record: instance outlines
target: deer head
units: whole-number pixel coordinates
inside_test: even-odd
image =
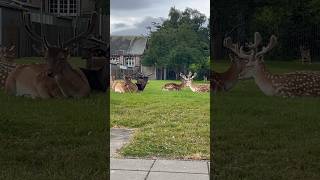
[[[15,48],[15,47],[13,44],[10,48],[4,47],[0,47],[0,61],[11,62],[12,62],[16,55]]]
[[[270,38],[268,45],[263,47],[260,51],[258,50],[260,45],[261,45],[262,39],[262,38],[259,32],[256,32],[254,36],[254,43],[250,43],[246,46],[250,49],[247,52],[243,50],[244,48],[242,45],[239,49],[239,47],[233,45],[231,39],[232,38],[229,38],[225,39],[224,43],[225,47],[229,48],[232,51],[240,58],[244,60],[245,64],[244,68],[242,70],[239,75],[239,79],[244,79],[253,77],[257,70],[260,65],[264,62],[263,59],[263,55],[270,51],[277,44],[277,40],[276,36],[272,35]]]
[[[50,76],[55,77],[61,74],[64,67],[70,66],[70,65],[67,60],[68,60],[70,56],[70,52],[69,47],[73,45],[75,43],[89,36],[93,31],[97,16],[98,15],[94,12],[91,17],[91,19],[88,24],[87,29],[86,31],[81,33],[77,36],[70,39],[64,42],[62,42],[60,37],[60,33],[59,32],[58,41],[58,45],[50,45],[45,36],[42,37],[37,34],[31,29],[29,19],[25,17],[27,16],[25,14],[23,17],[24,21],[23,21],[26,31],[32,39],[41,43],[43,47],[43,51],[39,51],[40,53],[44,55],[44,59],[45,59],[48,65],[48,70],[47,74]]]
[[[189,72],[189,74],[187,76],[181,73],[180,72],[180,77],[184,80],[187,87],[190,87],[192,84],[192,80],[196,77],[197,73],[193,73],[192,75],[192,72]]]

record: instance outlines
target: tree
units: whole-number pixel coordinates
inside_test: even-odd
[[[188,8],[183,11],[182,12],[174,8],[171,8],[169,14],[169,18],[162,23],[162,25],[157,25],[156,31],[150,33],[149,46],[143,59],[142,62],[143,65],[154,65],[158,68],[168,68],[172,69],[175,73],[177,79],[179,72],[187,70],[191,64],[199,63],[203,59],[209,55],[209,50],[208,28],[203,26],[207,19],[205,16],[198,11]]]

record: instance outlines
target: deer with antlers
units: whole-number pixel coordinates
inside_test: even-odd
[[[33,98],[68,97],[76,97],[76,98],[88,96],[90,92],[90,87],[88,81],[83,73],[80,69],[71,66],[68,61],[70,54],[68,47],[74,43],[86,37],[92,33],[97,14],[94,12],[89,22],[87,30],[75,37],[63,43],[60,40],[60,35],[59,37],[58,46],[54,46],[49,44],[45,36],[41,37],[32,31],[29,24],[24,24],[26,31],[32,39],[42,43],[44,48],[44,59],[46,60],[46,64],[17,65],[8,76],[5,86],[6,93],[17,96],[29,96]],[[28,21],[24,15],[24,23]]]
[[[132,75],[124,75],[124,81],[114,81],[113,79],[113,83],[111,87],[113,88],[111,89],[115,91],[113,92],[122,93],[133,93],[138,92],[138,86],[134,83],[132,81]]]
[[[149,78],[149,76],[150,76],[154,73],[147,74],[147,75],[143,73],[138,73],[137,78],[136,76],[137,82],[138,83],[135,83],[138,88],[138,91],[143,91],[145,88],[148,82]]]
[[[180,76],[185,80],[186,84],[186,86],[190,88],[193,92],[210,92],[210,84],[195,84],[191,81],[196,77],[197,73],[192,74],[190,71],[189,74],[186,76],[181,73]]]
[[[241,72],[244,67],[244,63],[243,62],[244,60],[233,54],[229,54],[229,57],[231,61],[231,65],[229,67],[226,71],[222,73],[218,73],[218,72],[212,70],[211,73],[211,80],[213,85],[212,87],[212,91],[215,92],[224,91],[224,92],[228,91],[234,87],[237,84],[238,80],[239,73]],[[238,45],[236,44],[231,45],[234,47],[238,47]]]
[[[269,96],[296,97],[303,96],[320,96],[320,72],[307,72],[305,71],[288,73],[284,74],[273,74],[268,71],[264,62],[263,58],[265,54],[275,47],[277,40],[276,36],[272,35],[270,38],[268,45],[259,50],[262,40],[260,33],[256,32],[254,38],[254,43],[248,44],[249,52],[245,52],[241,46],[239,49],[234,49],[231,44],[231,38],[227,38],[225,43],[227,47],[240,57],[247,60],[245,67],[240,74],[238,78],[247,78],[254,77],[255,82],[263,93]]]
[[[162,88],[162,90],[169,91],[179,91],[186,86],[186,81],[182,78],[181,78],[181,82],[180,84],[174,83],[166,83]],[[181,72],[180,75],[182,77],[183,74]]]

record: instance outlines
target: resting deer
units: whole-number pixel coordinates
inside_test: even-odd
[[[132,83],[132,79],[130,75],[124,75],[124,81],[113,81],[112,88],[115,92],[120,93],[133,93],[138,92],[138,88],[136,84]]]
[[[181,83],[180,84],[174,83],[169,83],[165,84],[162,88],[162,90],[171,91],[179,91],[186,86],[186,81],[182,78],[181,81]],[[180,75],[182,77],[182,74],[181,72]]]
[[[238,57],[231,54],[229,54],[229,56],[231,60],[231,64],[230,66],[225,72],[221,73],[216,72],[212,70],[211,73],[212,73],[211,76],[212,77],[211,81],[213,82],[212,91],[216,92],[219,91],[228,91],[234,87],[237,84],[238,80],[239,73],[241,72],[244,67],[243,59],[241,59]],[[237,47],[237,45],[232,45],[235,47]]]
[[[277,40],[276,36],[272,35],[270,38],[268,45],[264,47],[259,52],[258,48],[261,43],[262,39],[260,34],[256,31],[254,43],[249,45],[250,50],[250,54],[244,52],[242,47],[239,49],[234,49],[231,45],[231,40],[229,37],[226,41],[226,46],[230,49],[240,57],[248,60],[242,72],[240,73],[239,78],[245,78],[254,77],[255,82],[263,93],[269,96],[296,97],[299,96],[320,96],[320,73],[316,72],[295,72],[283,74],[273,74],[268,71],[265,64],[263,59],[263,55],[270,51],[270,50],[276,46]]]
[[[182,74],[179,75],[185,80],[186,84],[186,86],[190,88],[193,92],[209,92],[210,90],[210,84],[195,84],[191,81],[196,77],[197,73],[191,74],[193,73],[189,72],[188,76],[186,76]]]
[[[139,73],[137,77],[137,83],[135,83],[137,86],[139,91],[143,91],[145,88],[148,82],[149,76],[153,75],[151,74],[153,73],[146,75],[142,73]]]
[[[25,24],[25,29],[32,39],[43,43],[45,59],[47,64],[17,65],[9,75],[6,81],[5,90],[8,94],[19,96],[29,96],[33,98],[68,97],[76,97],[76,98],[88,96],[90,92],[90,87],[88,81],[83,73],[80,69],[72,67],[67,60],[70,56],[69,50],[67,47],[87,36],[93,31],[93,26],[97,15],[94,13],[89,21],[87,31],[82,33],[75,37],[63,43],[60,42],[60,35],[59,38],[58,46],[53,46],[48,43],[45,36],[41,37],[32,31],[29,25]],[[26,18],[24,16],[24,22],[27,22]]]

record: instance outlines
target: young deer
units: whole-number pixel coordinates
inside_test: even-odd
[[[197,73],[191,74],[193,73],[189,72],[188,76],[186,76],[182,74],[179,75],[185,80],[186,84],[186,86],[190,88],[193,92],[210,92],[210,84],[196,84],[192,83],[192,80],[196,77]]]
[[[132,79],[130,75],[124,75],[124,81],[114,81],[112,85],[112,88],[115,92],[120,93],[128,93],[126,92],[133,93],[138,92],[138,88],[136,84],[132,83]]]
[[[256,31],[254,43],[249,44],[250,54],[243,52],[242,47],[238,50],[239,49],[234,49],[231,45],[231,39],[227,39],[227,47],[237,54],[240,57],[248,60],[244,69],[240,74],[239,78],[245,78],[254,77],[255,82],[263,93],[269,96],[296,97],[301,96],[320,96],[320,73],[316,72],[295,72],[283,74],[273,74],[268,71],[264,63],[263,59],[263,55],[270,51],[276,44],[277,40],[276,36],[272,35],[267,46],[262,48],[259,52],[258,48],[261,43],[262,39],[260,34]]]
[[[26,24],[25,25],[26,30],[30,37],[37,41],[42,42],[44,49],[46,64],[17,65],[9,75],[6,81],[5,90],[7,93],[17,96],[31,96],[32,98],[69,97],[84,97],[89,95],[90,91],[90,87],[88,81],[83,73],[80,69],[72,67],[67,61],[70,56],[69,49],[67,47],[92,33],[97,14],[94,13],[89,22],[87,31],[80,34],[64,43],[60,43],[60,36],[59,39],[59,46],[51,46],[47,41],[45,36],[42,38],[31,30],[30,26]],[[26,18],[24,16],[24,22],[27,22]]]
[[[162,88],[162,90],[171,91],[179,91],[186,86],[186,82],[182,77],[181,82],[180,84],[174,83],[166,83]],[[180,74],[181,78],[183,74],[181,72]]]

